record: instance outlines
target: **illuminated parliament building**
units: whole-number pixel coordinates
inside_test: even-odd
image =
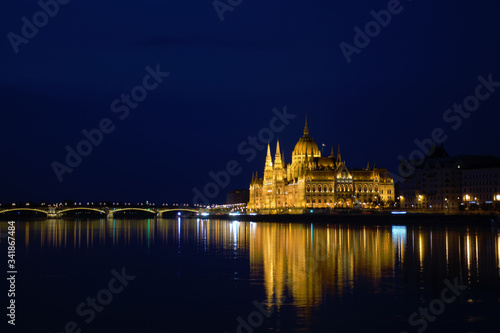
[[[352,208],[376,208],[388,205],[394,202],[395,195],[394,182],[387,170],[368,166],[364,169],[348,169],[342,160],[339,146],[336,157],[332,149],[330,156],[323,156],[313,138],[309,136],[309,131],[306,119],[303,135],[296,144],[292,154],[292,163],[285,164],[284,155],[280,150],[279,140],[276,145],[276,150],[273,161],[269,144],[268,145],[263,178],[259,178],[257,173],[253,175],[250,187],[249,201],[247,207],[249,211],[265,213],[301,213],[315,209]]]

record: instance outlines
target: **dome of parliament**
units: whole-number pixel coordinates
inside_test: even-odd
[[[320,157],[321,155],[320,151],[317,145],[313,139],[309,136],[309,132],[307,124],[307,119],[306,119],[303,137],[300,138],[295,147],[293,153],[293,155],[306,155],[306,154],[311,157]]]

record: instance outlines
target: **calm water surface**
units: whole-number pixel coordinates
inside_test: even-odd
[[[17,332],[64,332],[69,321],[69,332],[162,332],[418,332],[500,332],[500,232],[496,227],[437,227],[374,226],[303,223],[260,223],[180,218],[176,219],[112,220],[49,220],[17,222],[17,282],[16,286]],[[108,292],[113,270],[131,276],[124,287],[114,280],[114,289],[121,288],[121,292]],[[85,302],[97,296],[105,304],[94,309]],[[412,316],[413,325],[408,322],[413,313],[430,306],[429,312]],[[448,290],[446,280],[465,289]],[[0,222],[0,232],[7,233],[7,222]],[[6,238],[1,238],[2,250],[6,252]]]

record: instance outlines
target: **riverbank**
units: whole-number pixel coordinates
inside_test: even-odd
[[[348,213],[326,214],[287,214],[273,215],[269,214],[249,215],[214,215],[206,216],[206,218],[215,219],[244,221],[257,222],[270,222],[323,223],[328,223],[378,225],[437,225],[441,226],[468,225],[491,225],[494,218],[498,219],[497,215],[456,215],[434,214],[418,213],[392,214],[389,212],[364,212],[362,213]]]

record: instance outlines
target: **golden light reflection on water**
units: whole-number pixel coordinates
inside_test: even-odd
[[[440,284],[446,276],[457,276],[471,284],[492,281],[499,278],[500,270],[500,232],[496,229],[482,228],[431,228],[396,226],[358,226],[287,223],[261,223],[180,218],[174,219],[119,220],[51,220],[17,223],[17,233],[22,239],[17,242],[29,250],[38,248],[51,249],[89,251],[115,247],[148,249],[173,248],[179,252],[186,249],[214,253],[227,259],[248,260],[250,268],[250,282],[263,285],[268,303],[279,305],[292,302],[301,307],[319,306],[326,295],[340,296],[353,291],[358,280],[371,287],[371,292],[378,293],[385,286],[394,287],[395,278],[406,271],[418,272],[421,281],[426,277]],[[0,229],[2,233],[7,233],[7,223],[1,222]]]
[[[252,275],[257,280],[263,277],[268,302],[279,305],[293,300],[294,304],[300,306],[316,306],[322,299],[322,295],[327,294],[341,295],[345,289],[353,289],[355,279],[360,278],[371,281],[372,285],[378,285],[382,277],[387,273],[392,274],[395,260],[400,260],[401,252],[396,256],[399,247],[404,241],[400,238],[394,245],[390,229],[372,228],[364,227],[357,229],[341,226],[323,227],[315,228],[311,226],[299,224],[258,224],[253,228],[250,243],[251,254],[250,261]]]
[[[496,256],[497,260],[498,270],[500,273],[500,231],[499,234],[497,236],[497,245]]]

